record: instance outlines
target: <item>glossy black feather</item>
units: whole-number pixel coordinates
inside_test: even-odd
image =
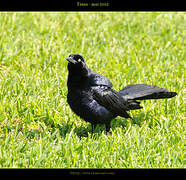
[[[170,98],[178,94],[174,92],[169,92],[168,90],[151,85],[139,84],[126,86],[125,88],[118,92],[112,89],[112,84],[108,78],[93,71],[89,70],[82,56],[77,54],[73,54],[66,58],[69,61],[68,66],[68,70],[69,72],[67,84],[68,90],[67,101],[74,113],[75,113],[83,119],[91,123],[93,128],[98,124],[106,124],[106,131],[108,132],[110,128],[110,124],[111,120],[118,116],[127,118],[131,118],[127,111],[137,109],[141,109],[140,102],[137,100],[152,99]]]
[[[120,95],[126,99],[138,100],[155,99],[171,98],[178,94],[175,92],[170,92],[167,90],[166,89],[151,85],[141,84],[137,84],[135,85],[129,85],[127,86],[123,89],[119,91]]]
[[[91,86],[104,86],[112,88],[113,85],[112,84],[108,78],[95,72],[91,70],[89,70],[89,81]]]

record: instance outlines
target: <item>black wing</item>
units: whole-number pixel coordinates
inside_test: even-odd
[[[94,86],[93,88],[92,86],[93,97],[98,103],[107,109],[114,114],[127,118],[132,118],[127,114],[126,110],[130,110],[130,107],[127,106],[131,103],[129,103],[122,98],[116,91],[108,87],[104,86]],[[137,104],[138,106],[140,105],[138,104]]]
[[[90,70],[89,80],[91,85],[92,86],[97,86],[101,85],[106,86],[111,88],[112,86],[112,84],[108,78],[95,72]]]

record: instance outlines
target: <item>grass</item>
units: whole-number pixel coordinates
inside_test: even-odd
[[[25,168],[144,168],[184,168],[185,118],[185,108],[184,97],[186,60],[186,17],[185,13],[136,12],[55,12],[47,13],[43,12],[25,13],[21,12],[11,13],[1,12],[0,17],[0,109],[0,168],[12,167]],[[104,126],[97,126],[95,133],[91,136],[91,125],[82,120],[71,111],[66,101],[67,89],[67,63],[64,58],[73,53],[79,53],[86,59],[89,68],[110,78],[116,91],[130,84],[144,83],[154,85],[178,92],[177,96],[168,100],[151,100],[142,102],[144,109],[130,112],[135,121],[118,117],[112,121],[112,129],[110,134],[106,137]]]

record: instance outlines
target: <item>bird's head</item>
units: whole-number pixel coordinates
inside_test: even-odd
[[[66,58],[67,61],[72,64],[77,65],[85,62],[82,56],[78,54],[70,54],[72,55],[68,55],[70,56]]]
[[[88,72],[88,67],[86,65],[85,61],[81,55],[77,54],[70,54],[72,55],[68,55],[70,56],[65,59],[70,63],[68,63],[68,67],[69,73],[73,74],[82,75],[86,75]]]

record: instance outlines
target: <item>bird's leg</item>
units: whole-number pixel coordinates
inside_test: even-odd
[[[108,124],[107,122],[106,127],[106,134],[108,135],[109,132],[111,127],[109,122]]]
[[[92,135],[96,126],[95,124],[91,124],[92,126]]]

